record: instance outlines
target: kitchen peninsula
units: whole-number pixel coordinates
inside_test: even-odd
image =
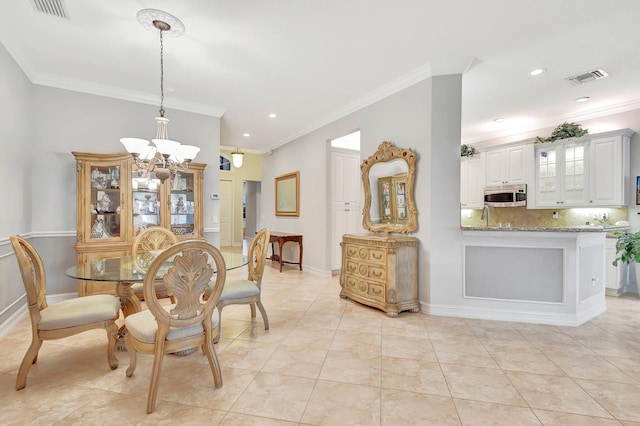
[[[452,308],[451,314],[456,315],[455,310],[464,309],[466,315],[481,318],[548,324],[577,326],[606,311],[605,292],[605,240],[608,232],[628,229],[627,227],[587,225],[562,228],[540,227],[513,227],[507,228],[472,226],[462,226],[463,256],[464,269],[462,306]]]

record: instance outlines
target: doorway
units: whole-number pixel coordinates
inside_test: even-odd
[[[343,234],[349,234],[358,232],[362,218],[360,208],[361,191],[360,176],[360,130],[341,137],[331,140],[331,217],[330,221],[331,237],[331,269],[335,274],[342,268],[341,243]]]
[[[244,181],[243,186],[244,191],[243,198],[243,210],[244,232],[244,239],[251,240],[254,236],[256,232],[262,228],[261,211],[260,212],[261,200],[261,181]]]
[[[232,246],[233,216],[233,182],[230,180],[220,180],[220,247],[227,247]]]

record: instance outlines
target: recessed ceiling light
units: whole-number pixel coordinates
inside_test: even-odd
[[[497,118],[493,120],[495,121],[494,122],[498,123],[502,123],[506,120],[503,118]]]
[[[585,97],[580,97],[575,99],[576,102],[584,102],[590,100],[590,97],[588,96],[583,96]]]
[[[248,133],[244,133],[242,136],[246,138],[250,137],[250,134]]]
[[[269,118],[277,118],[277,114],[273,113],[271,113],[270,115],[269,113]]]
[[[546,68],[539,68],[531,71],[530,74],[532,76],[536,76],[541,74],[545,72],[546,70]]]

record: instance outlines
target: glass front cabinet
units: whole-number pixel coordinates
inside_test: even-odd
[[[131,254],[131,242],[139,232],[149,227],[160,226],[170,230],[182,239],[203,239],[203,175],[206,164],[192,163],[187,171],[178,173],[162,182],[156,177],[155,172],[137,168],[130,154],[98,154],[73,152],[76,162],[76,205],[77,239],[75,246],[79,264],[107,257],[117,257]],[[115,293],[115,284],[78,280],[78,292],[80,296],[99,293]]]
[[[378,189],[381,223],[405,223],[408,219],[408,215],[406,199],[406,189],[407,173],[402,173],[392,176],[382,177],[378,178]]]

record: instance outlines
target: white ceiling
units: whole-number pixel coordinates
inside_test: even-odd
[[[190,0],[186,1],[156,0],[64,0],[70,20],[54,17],[35,11],[29,0],[0,0],[0,40],[33,83],[138,101],[159,105],[159,35],[141,28],[135,14],[143,8],[160,9],[179,17],[187,27],[184,37],[165,39],[165,107],[222,117],[222,145],[267,151],[429,76],[463,72],[462,142],[471,142],[554,126],[565,120],[575,121],[640,108],[640,0],[447,0]],[[565,78],[598,68],[604,69],[610,77],[580,86],[571,85]],[[528,76],[530,70],[543,66],[549,71],[537,77]],[[577,104],[573,99],[590,95],[591,101]],[[492,121],[499,116],[506,119],[501,125]]]

